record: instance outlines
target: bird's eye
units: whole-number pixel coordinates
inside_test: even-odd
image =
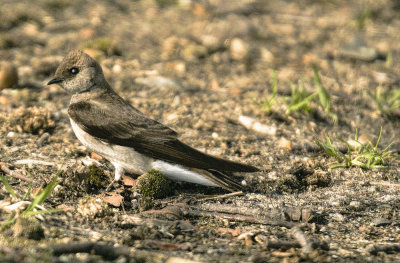
[[[75,75],[79,73],[79,69],[75,67],[74,67],[69,70],[71,74]]]

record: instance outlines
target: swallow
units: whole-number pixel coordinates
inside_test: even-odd
[[[58,66],[53,79],[46,84],[57,84],[72,95],[68,109],[68,113],[73,131],[82,144],[111,162],[115,169],[115,177],[107,190],[126,173],[141,175],[151,169],[157,169],[167,178],[176,181],[182,181],[215,187],[220,187],[230,191],[238,191],[242,189],[242,185],[234,180],[230,174],[234,172],[256,172],[260,170],[253,166],[227,160],[209,155],[195,149],[180,141],[176,132],[163,124],[149,118],[117,94],[106,81],[101,67],[98,62],[85,53],[79,50],[71,50]]]

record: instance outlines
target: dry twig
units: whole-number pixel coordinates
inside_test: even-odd
[[[242,196],[243,194],[243,192],[241,191],[237,191],[239,192],[235,192],[221,195],[212,196],[199,199],[198,201],[202,201],[215,200],[220,200],[231,197],[236,196]]]
[[[29,182],[30,180],[29,178],[21,174],[16,171],[14,171],[10,170],[8,166],[3,162],[0,162],[0,168],[4,173],[9,175],[15,178],[25,181]]]
[[[392,253],[399,252],[400,252],[400,243],[388,243],[386,244],[374,244],[367,247],[368,252],[374,255],[378,254],[378,252]]]
[[[50,247],[54,255],[57,256],[64,254],[87,253],[89,253],[102,256],[105,259],[109,260],[113,260],[121,256],[130,256],[130,251],[129,247],[123,246],[114,247],[113,245],[97,243],[95,242],[70,242],[72,243],[58,244]]]
[[[48,139],[50,136],[51,135],[47,132],[45,132],[45,134],[44,132],[38,140],[37,140],[36,144],[36,148],[41,148]]]
[[[291,222],[275,220],[272,220],[268,218],[264,217],[256,217],[247,215],[237,214],[232,214],[216,212],[203,211],[199,210],[190,209],[186,209],[182,212],[187,215],[191,216],[202,217],[210,217],[218,219],[225,219],[243,222],[249,223],[253,223],[267,225],[280,226],[288,228],[292,228],[296,226],[301,226],[306,225],[308,224],[302,223],[302,224]]]

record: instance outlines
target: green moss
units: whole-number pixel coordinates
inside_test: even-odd
[[[165,178],[160,171],[152,169],[146,173],[138,177],[135,188],[137,192],[141,195],[138,205],[140,210],[145,210],[150,208],[154,206],[154,200],[157,199],[166,197],[171,191],[170,181]]]
[[[178,0],[155,0],[155,1],[160,8],[164,8],[169,6],[173,6],[178,4]]]
[[[88,175],[85,179],[85,185],[86,183],[89,188],[99,189],[107,186],[109,181],[108,177],[104,174],[103,170],[99,168],[94,165],[91,165],[87,168],[89,169],[88,174]]]

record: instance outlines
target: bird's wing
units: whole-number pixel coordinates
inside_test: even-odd
[[[108,143],[131,147],[136,151],[154,158],[194,168],[212,170],[227,171],[250,172],[259,171],[255,167],[225,160],[205,154],[185,144],[178,140],[176,132],[164,125],[148,118],[120,98],[114,97],[114,100],[108,101],[91,99],[70,104],[68,111],[69,115],[79,127],[91,135],[100,139]]]

